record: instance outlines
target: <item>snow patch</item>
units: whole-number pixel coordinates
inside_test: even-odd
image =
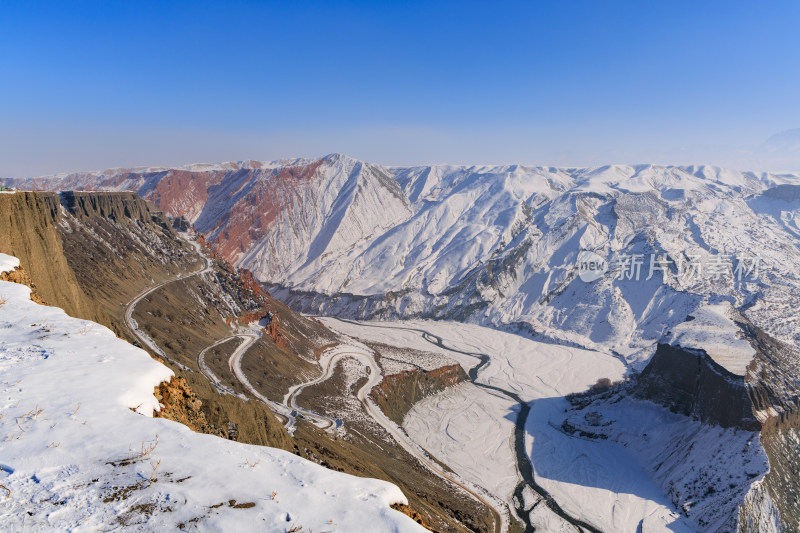
[[[731,318],[733,309],[729,302],[724,302],[717,304],[706,304],[692,312],[692,319],[674,326],[665,340],[670,344],[690,349],[704,350],[716,363],[735,375],[744,376],[748,366],[755,354],[755,350],[741,335],[741,331]]]
[[[14,270],[20,266],[20,262],[18,258],[8,255],[0,253],[0,273],[10,272]]]

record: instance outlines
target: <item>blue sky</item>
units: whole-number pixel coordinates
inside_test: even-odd
[[[22,176],[116,166],[185,164],[189,162],[312,156],[341,152],[377,163],[400,165],[426,163],[514,163],[579,166],[613,163],[710,163],[744,167],[794,167],[793,151],[776,155],[761,145],[773,134],[800,126],[800,2],[778,1],[765,3],[725,1],[412,2],[4,2],[0,8],[0,176]]]

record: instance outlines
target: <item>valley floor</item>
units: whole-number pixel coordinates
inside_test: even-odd
[[[573,410],[566,395],[587,390],[601,378],[621,380],[626,369],[616,357],[598,352],[537,342],[518,336],[468,324],[422,321],[394,322],[356,322],[325,318],[326,326],[361,340],[445,354],[475,373],[474,383],[463,383],[417,403],[405,418],[403,426],[409,437],[464,478],[506,501],[513,514],[515,507],[515,491],[521,479],[514,448],[514,426],[520,411],[518,403],[500,390],[516,393],[530,408],[525,429],[525,452],[533,464],[535,481],[569,517],[582,520],[601,531],[688,531],[723,528],[730,507],[702,499],[725,484],[746,492],[749,483],[732,477],[734,472],[754,471],[761,475],[766,471],[764,457],[751,432],[711,428],[672,413],[647,401],[627,400],[596,415],[607,434],[601,439],[584,438],[564,431],[561,425]],[[543,502],[544,498],[529,486],[523,490],[524,512],[532,526],[546,531],[575,530]],[[677,507],[682,489],[700,491],[685,509]],[[691,506],[717,505],[720,510],[702,509],[700,514],[685,513]],[[720,479],[709,480],[709,469],[726,462],[730,469],[711,472]],[[479,354],[489,355],[489,361],[475,372]],[[667,464],[661,472],[653,471],[655,465]],[[666,488],[676,486],[673,494]]]

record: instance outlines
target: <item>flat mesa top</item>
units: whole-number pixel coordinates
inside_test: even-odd
[[[725,302],[718,304],[708,304],[698,309],[691,314],[694,319],[681,323],[674,327],[668,340],[669,344],[676,345],[689,349],[703,349],[718,364],[735,375],[744,376],[755,352],[751,344],[741,337],[741,331],[730,317],[732,309],[730,303]]]

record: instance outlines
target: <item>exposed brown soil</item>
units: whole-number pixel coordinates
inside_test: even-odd
[[[294,444],[291,438],[272,412],[263,404],[254,400],[244,401],[235,396],[218,394],[201,373],[188,373],[184,377],[191,388],[203,402],[201,409],[211,427],[220,432],[223,437],[245,443],[279,448],[289,451],[293,450]]]
[[[394,422],[401,426],[405,416],[415,403],[425,398],[438,393],[451,386],[468,379],[466,373],[459,364],[455,364],[428,371],[417,369],[386,376],[379,385],[372,391],[372,397],[384,413]]]
[[[0,252],[17,257],[36,288],[37,295],[50,304],[62,308],[71,316],[92,320],[107,324],[108,320],[96,305],[85,294],[66,258],[58,226],[60,219],[60,196],[56,193],[22,193],[0,195]]]

